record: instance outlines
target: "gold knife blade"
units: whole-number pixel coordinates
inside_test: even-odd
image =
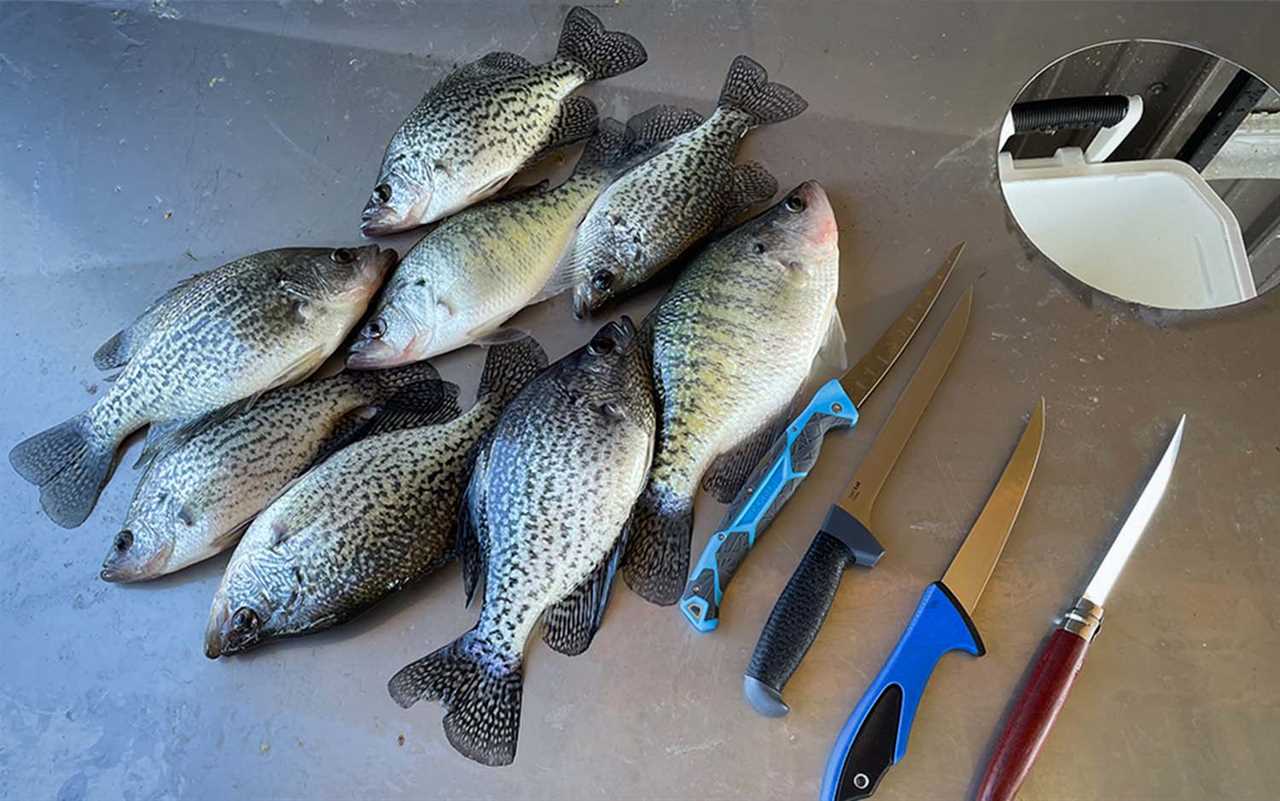
[[[907,386],[897,400],[891,413],[856,472],[847,494],[837,505],[865,525],[870,525],[870,512],[875,499],[955,356],[966,332],[972,306],[973,286],[967,289],[943,325]]]
[[[868,352],[838,380],[856,407],[861,408],[866,399],[889,371],[910,342],[929,313],[951,274],[965,248],[965,242],[960,242],[950,252],[942,265],[909,306],[880,337]]]
[[[1045,403],[1042,397],[1021,437],[1015,450],[983,509],[941,580],[967,613],[971,616],[1003,550],[1022,505],[1037,464],[1043,440],[1045,417]]]

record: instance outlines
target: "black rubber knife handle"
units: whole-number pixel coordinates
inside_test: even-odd
[[[784,686],[798,667],[817,636],[830,609],[845,570],[855,563],[854,557],[843,543],[826,533],[819,531],[777,601],[762,631],[744,678],[744,695],[757,712],[770,717],[781,717],[790,710],[780,697]]]

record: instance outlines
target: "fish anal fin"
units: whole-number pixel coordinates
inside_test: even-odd
[[[612,586],[628,542],[628,530],[625,525],[613,547],[600,563],[572,593],[547,609],[543,618],[543,639],[553,650],[574,657],[586,651],[601,624]]]
[[[785,427],[789,419],[789,412],[793,404],[790,403],[731,449],[717,456],[703,477],[702,488],[709,492],[721,503],[730,503],[741,489],[748,477]]]
[[[473,446],[470,479],[463,498],[458,520],[456,548],[462,569],[466,604],[470,606],[482,578],[487,570],[488,554],[488,535],[486,518],[487,462],[493,435],[491,429]]]
[[[553,151],[588,138],[596,131],[598,114],[595,104],[588,97],[575,95],[564,99],[560,104],[557,116],[538,150],[525,163],[522,168],[528,167],[546,157]]]
[[[730,184],[725,198],[726,208],[725,221],[729,222],[752,206],[770,200],[778,190],[778,181],[761,163],[753,161],[735,165],[731,170],[729,178]]]

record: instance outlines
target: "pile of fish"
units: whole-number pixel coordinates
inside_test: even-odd
[[[88,518],[128,436],[146,427],[136,491],[102,566],[101,578],[117,583],[154,579],[234,548],[210,610],[203,650],[212,659],[341,623],[455,558],[461,560],[466,600],[483,599],[475,627],[393,675],[388,691],[405,708],[426,698],[445,705],[444,731],[458,752],[487,765],[506,765],[516,757],[526,645],[538,626],[547,645],[570,656],[584,652],[601,625],[616,574],[654,604],[675,603],[687,573],[695,496],[701,486],[727,502],[757,463],[812,369],[844,359],[837,306],[837,222],[822,186],[806,181],[769,209],[733,228],[738,216],[775,195],[778,183],[760,163],[735,164],[738,144],[751,129],[802,113],[807,103],[745,55],[735,58],[711,115],[659,105],[625,122],[601,118],[576,88],[635,69],[648,59],[641,43],[576,7],[569,12],[554,57],[543,65],[500,51],[459,67],[430,89],[390,140],[360,224],[365,236],[379,236],[439,221],[402,259],[380,246],[282,249],[253,254],[180,282],[98,350],[95,365],[120,372],[90,410],[14,446],[9,460],[40,491],[41,505],[54,523],[75,528]],[[605,324],[587,344],[550,365],[538,343],[506,322],[526,307],[568,293],[575,317],[589,316],[679,261],[688,265],[641,326],[626,318]],[[476,400],[462,413],[457,389],[424,360],[469,345],[488,348]],[[577,167],[564,182],[504,191],[508,181],[551,151],[582,143]],[[320,370],[333,355],[346,361],[339,373]]]

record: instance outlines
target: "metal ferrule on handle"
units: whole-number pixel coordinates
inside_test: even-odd
[[[812,468],[818,458],[824,437],[833,428],[855,426],[858,418],[856,407],[839,381],[833,379],[820,388],[800,415],[796,417],[774,444],[732,504],[720,528],[712,534],[694,568],[679,605],[684,616],[698,631],[709,632],[717,627],[724,593],[745,556]]]

